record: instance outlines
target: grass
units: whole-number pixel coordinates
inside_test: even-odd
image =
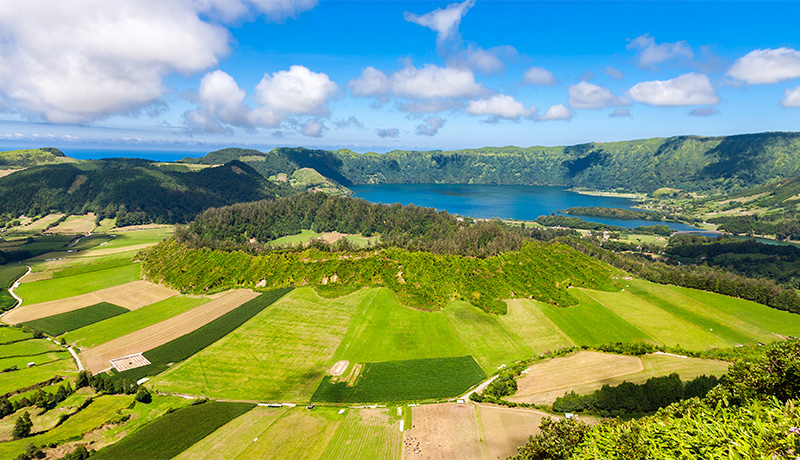
[[[63,350],[61,347],[46,339],[31,339],[23,341],[8,344],[0,345],[0,358],[6,357],[27,356],[43,353],[50,351]]]
[[[77,329],[129,312],[127,309],[107,302],[102,302],[90,306],[67,312],[31,321],[21,324],[42,331],[50,335],[57,336],[69,331]]]
[[[8,263],[10,264],[0,265],[0,289],[7,289],[11,287],[15,281],[25,273],[27,269],[25,265],[14,263]]]
[[[122,409],[130,404],[133,396],[124,396],[108,395],[97,398],[86,408],[70,418],[62,425],[43,434],[0,444],[0,458],[11,459],[22,453],[27,445],[32,443],[38,446],[46,445],[50,443],[60,443],[76,437],[80,437],[85,433],[100,426],[113,417],[117,411]]]
[[[84,215],[71,215],[63,222],[48,231],[54,233],[70,234],[87,233],[92,231],[96,227],[95,220],[95,216],[91,213]]]
[[[471,387],[485,379],[486,375],[471,356],[439,358],[366,363],[354,386],[348,386],[347,382],[330,383],[330,377],[326,376],[312,397],[312,401],[321,401],[337,403],[382,402],[409,401],[454,397],[464,393]]]
[[[314,239],[320,236],[320,233],[314,232],[310,230],[304,230],[300,233],[295,235],[286,236],[278,238],[274,240],[267,242],[271,245],[280,247],[287,246],[295,246],[302,245],[309,242]]]
[[[30,339],[33,337],[31,333],[25,332],[20,329],[22,328],[11,327],[5,326],[7,327],[0,326],[0,344],[5,344],[11,342]]]
[[[69,360],[71,357],[67,350],[56,351],[28,356],[20,356],[16,357],[0,358],[0,370],[6,369],[15,366],[19,369],[25,369],[28,363],[33,362],[37,367],[50,362],[64,359]]]
[[[211,458],[219,460],[234,460],[259,438],[263,436],[264,432],[291,409],[285,408],[256,407],[229,422],[178,455],[174,460],[201,460]]]
[[[401,458],[401,449],[402,435],[387,409],[351,410],[347,411],[333,438],[320,460],[368,460],[377,459],[392,460]]]
[[[185,296],[175,296],[127,313],[123,316],[117,316],[68,332],[64,337],[67,342],[80,347],[89,348],[93,347],[170,318],[207,302],[209,298],[196,298]]]
[[[123,259],[113,259],[94,263],[77,265],[61,269],[54,272],[52,276],[54,278],[61,278],[94,272],[108,269],[112,269],[130,265],[130,261]]]
[[[201,327],[163,345],[144,352],[143,355],[151,364],[120,373],[119,375],[130,380],[137,380],[146,376],[152,376],[164,371],[170,363],[179,363],[224,337],[243,324],[291,290],[291,288],[284,288],[266,292]]]
[[[0,311],[8,310],[12,308],[17,304],[17,300],[6,290],[0,289]]]
[[[92,292],[102,289],[127,283],[140,279],[140,264],[136,263],[113,268],[88,272],[75,275],[20,284],[16,294],[21,297],[25,304],[33,304],[75,296]]]
[[[96,460],[109,459],[147,459],[152,460],[171,459],[194,444],[237,417],[252,409],[256,405],[248,403],[233,403],[207,402],[203,404],[192,405],[163,416],[112,445],[98,452],[92,458]]]
[[[70,358],[66,358],[27,368],[22,368],[17,371],[4,373],[0,373],[0,394],[3,394],[49,380],[57,375],[64,377],[72,377],[77,375],[77,371],[74,360]],[[3,458],[1,454],[0,458]]]

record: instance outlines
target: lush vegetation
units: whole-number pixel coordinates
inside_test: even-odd
[[[45,147],[47,148],[25,149],[0,152],[0,168],[21,168],[39,165],[75,161],[64,154],[63,152],[56,148]]]
[[[727,378],[704,398],[691,398],[659,410],[655,415],[625,422],[616,419],[591,427],[573,420],[542,423],[540,435],[532,436],[526,445],[521,447],[515,460],[561,458],[568,459],[691,458],[718,459],[743,458],[793,458],[800,453],[800,441],[797,430],[800,423],[800,414],[795,406],[800,395],[800,341],[777,343],[769,347],[759,359],[748,361],[739,361],[730,368]]]
[[[644,220],[659,221],[670,220],[663,215],[655,212],[631,209],[600,207],[571,207],[564,210],[560,210],[559,213],[571,215],[601,217],[628,220]]]
[[[695,397],[703,397],[714,387],[719,383],[720,379],[714,376],[703,375],[683,383],[678,374],[674,373],[667,376],[649,378],[644,384],[639,385],[629,382],[625,382],[617,386],[604,385],[601,389],[587,395],[579,395],[573,391],[559,398],[554,402],[552,407],[554,412],[581,412],[588,411],[598,413],[603,417],[652,412],[675,402]]]
[[[178,172],[160,168],[151,161],[128,159],[110,159],[31,167],[0,179],[0,214],[19,215],[39,215],[56,211],[71,214],[84,214],[92,210],[99,219],[116,216],[118,226],[155,222],[162,223],[187,222],[209,207],[268,198],[287,193],[283,188],[268,181],[246,164],[236,161],[219,167],[207,168],[194,172]]]
[[[487,376],[470,355],[452,358],[435,358],[399,361],[366,363],[354,385],[350,386],[347,382],[331,383],[331,376],[326,376],[312,397],[311,401],[319,401],[341,403],[410,401],[453,397],[464,393]]]
[[[97,460],[106,459],[148,459],[152,460],[165,459],[170,459],[230,421],[252,409],[256,405],[248,403],[232,403],[206,402],[199,404],[195,404],[164,415],[152,423],[127,436],[120,441],[97,452],[92,458]]]
[[[40,330],[52,336],[57,336],[69,331],[77,329],[129,312],[129,310],[107,302],[102,302],[97,304],[71,311],[27,322],[22,324],[33,329]]]
[[[577,229],[616,232],[628,231],[643,234],[652,234],[666,236],[671,235],[673,231],[670,227],[663,225],[641,226],[631,229],[623,227],[593,222],[584,220],[577,217],[572,217],[552,214],[548,216],[541,216],[536,219],[536,222],[544,226],[551,227],[563,227]]]
[[[292,288],[283,288],[265,292],[258,297],[245,303],[233,310],[206,324],[195,330],[165,344],[147,351],[142,354],[151,364],[115,374],[115,378],[121,378],[130,381],[135,381],[143,377],[155,375],[165,370],[170,363],[179,363],[227,335],[287,293]]]
[[[733,190],[764,184],[778,177],[800,176],[800,134],[778,132],[718,137],[685,136],[558,147],[515,147],[487,148],[452,151],[394,151],[383,154],[370,153],[360,154],[347,150],[329,151],[298,148],[279,148],[267,153],[229,149],[211,154],[206,158],[191,161],[212,164],[238,158],[259,169],[262,174],[290,173],[299,168],[311,168],[343,185],[374,183],[459,183],[575,186],[607,190],[619,188],[631,191],[654,191],[665,186],[692,191],[714,189]]]
[[[140,267],[138,263],[130,263],[122,266],[84,272],[69,276],[47,279],[21,284],[16,292],[28,304],[33,304],[75,296],[92,292],[106,288],[116,286],[140,279]]]

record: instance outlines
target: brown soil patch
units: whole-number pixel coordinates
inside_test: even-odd
[[[111,360],[112,366],[118,371],[123,371],[151,364],[142,354],[137,354],[125,357]]]
[[[227,292],[224,296],[194,308],[184,313],[89,349],[80,352],[80,356],[86,368],[94,373],[110,368],[112,359],[118,358],[144,352],[164,344],[195,330],[202,326],[260,295],[250,290],[236,290]]]
[[[557,398],[561,396],[569,389],[581,385],[643,371],[644,367],[640,357],[617,355],[591,351],[582,351],[569,356],[556,358],[536,364],[528,368],[527,373],[517,380],[518,386],[518,393],[507,399],[517,402],[524,402],[540,404],[549,404]]]
[[[178,294],[177,291],[146,281],[140,280],[100,290],[90,293],[58,300],[25,305],[10,311],[2,317],[4,322],[14,324],[29,321],[75,310],[103,302],[108,302],[130,310],[134,310]]]
[[[342,233],[336,232],[326,232],[321,234],[318,238],[328,244],[332,244],[347,236],[347,235]]]
[[[349,361],[345,360],[336,362],[328,373],[333,376],[339,376],[343,374],[346,370],[349,365]]]
[[[47,231],[53,233],[71,234],[88,233],[96,228],[95,219],[95,215],[91,212],[76,219],[69,219],[53,228]]]
[[[18,171],[21,171],[21,169],[0,169],[0,177],[3,177],[11,174]]]
[[[428,459],[433,460],[448,460],[452,459],[467,460],[471,459],[482,460],[481,446],[474,406],[470,404],[434,404],[412,407],[412,428],[403,433],[402,460]]]
[[[518,453],[517,448],[527,442],[530,435],[539,434],[539,426],[542,420],[551,416],[543,412],[525,409],[514,409],[502,407],[480,405],[478,409],[482,437],[489,459],[505,459]]]

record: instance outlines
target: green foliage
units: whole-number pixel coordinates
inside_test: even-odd
[[[570,458],[573,451],[585,438],[589,430],[588,426],[574,419],[563,419],[555,422],[549,418],[544,418],[540,425],[540,434],[530,437],[528,443],[520,447],[517,455],[509,458],[509,460],[565,460]]]
[[[457,396],[464,393],[487,376],[471,356],[449,358],[435,358],[412,360],[366,363],[354,386],[348,386],[347,382],[331,383],[331,376],[326,376],[310,400],[339,403],[376,402],[394,402],[444,398]]]
[[[80,445],[71,452],[60,458],[60,460],[84,460],[89,459],[90,453],[84,445]]]
[[[96,460],[109,459],[132,458],[155,460],[172,458],[235,418],[252,409],[256,405],[248,403],[231,403],[209,402],[204,404],[192,405],[165,415],[124,438],[118,442],[97,452],[92,458]]]
[[[670,227],[663,225],[640,226],[633,229],[618,226],[586,221],[577,217],[572,217],[553,214],[547,216],[541,216],[536,219],[536,222],[544,226],[551,227],[564,227],[577,229],[603,231],[616,232],[631,231],[642,234],[651,234],[665,236],[671,235],[673,231]]]
[[[619,208],[601,207],[572,207],[557,212],[570,215],[587,216],[602,217],[625,220],[640,220],[663,221],[676,220],[670,219],[666,216],[658,212]]]
[[[55,336],[116,316],[129,312],[129,310],[107,302],[102,302],[97,304],[71,311],[23,323],[22,324],[31,328],[43,331],[50,335]]]
[[[487,311],[505,312],[504,299],[531,296],[539,300],[564,306],[578,303],[566,290],[570,285],[609,290],[616,289],[613,277],[619,272],[606,265],[584,256],[561,244],[534,242],[525,243],[520,250],[483,259],[455,256],[445,256],[394,248],[362,252],[332,254],[313,248],[299,252],[274,252],[256,256],[245,253],[203,249],[191,249],[171,240],[144,251],[142,257],[147,277],[185,291],[198,293],[240,286],[254,286],[263,280],[268,288],[304,284],[318,285],[322,294],[339,295],[367,286],[386,286],[395,291],[403,303],[427,310],[440,309],[453,299],[463,299]]]
[[[740,361],[731,366],[728,372],[728,377],[719,388],[710,396],[714,400],[722,400],[734,404],[740,404],[745,401],[759,397],[773,397],[782,402],[800,399],[800,341],[793,340],[788,342],[781,342],[774,344],[766,349],[763,356],[756,360],[750,361]]]
[[[207,168],[194,172],[180,172],[164,170],[147,160],[120,159],[86,161],[72,164],[61,164],[32,167],[0,179],[0,213],[36,215],[56,211],[72,214],[83,214],[92,210],[99,218],[117,217],[117,225],[148,222],[169,223],[190,221],[196,214],[210,207],[274,197],[287,192],[268,181],[246,164],[236,161],[217,167]]]
[[[16,421],[12,432],[13,439],[17,439],[29,436],[33,425],[28,412],[24,411]]]
[[[152,401],[152,397],[150,393],[146,388],[142,386],[137,392],[135,397],[135,401],[140,402],[146,404],[150,403]]]
[[[7,151],[0,152],[0,167],[6,168],[11,167],[20,168],[38,165],[64,162],[71,160],[62,153],[59,149],[53,148],[37,148],[33,149],[27,149]]]
[[[231,311],[195,330],[165,344],[144,352],[143,355],[151,364],[114,374],[114,379],[121,379],[134,382],[146,376],[156,375],[166,369],[169,363],[177,363],[186,359],[225,336],[263,310],[290,291],[292,288],[282,288],[266,292]]]

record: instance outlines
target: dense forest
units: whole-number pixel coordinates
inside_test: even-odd
[[[689,191],[732,191],[762,185],[783,177],[800,176],[800,133],[783,133],[777,132],[718,137],[685,136],[553,147],[491,147],[453,151],[392,151],[385,154],[370,153],[360,154],[347,150],[328,151],[299,148],[280,148],[264,153],[253,150],[229,149],[209,154],[206,158],[183,160],[192,163],[215,164],[237,158],[246,162],[267,176],[279,172],[289,173],[303,167],[311,168],[343,185],[375,183],[450,183],[544,185],[650,192],[666,187],[677,188]]]
[[[0,213],[15,217],[21,215],[42,215],[51,212],[82,214],[92,211],[99,217],[117,217],[118,226],[151,222],[166,223],[187,222],[209,207],[270,198],[292,192],[266,180],[249,166],[236,160],[219,167],[207,168],[195,172],[179,171],[159,167],[157,163],[145,160],[125,159],[106,159],[31,167],[0,178]]]

